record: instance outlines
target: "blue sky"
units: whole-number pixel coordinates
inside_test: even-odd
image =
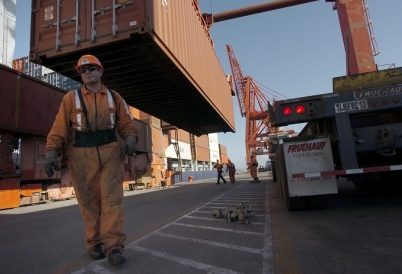
[[[320,1],[220,22],[213,24],[210,30],[218,57],[226,74],[231,74],[226,48],[226,44],[231,45],[240,64],[244,76],[248,76],[265,86],[260,86],[260,90],[267,90],[267,87],[289,98],[332,92],[332,78],[345,75],[346,71],[345,53],[342,40],[337,12],[332,9],[332,3]],[[402,0],[367,0],[376,41],[381,53],[375,57],[376,63],[383,69],[387,68],[386,64],[394,63],[397,67],[401,66],[402,42]],[[240,169],[245,167],[245,119],[240,114],[237,98],[233,97],[236,133],[219,133],[219,142],[227,147],[229,157]],[[29,56],[30,5],[28,0],[17,0],[16,48],[14,54],[14,59]],[[216,13],[267,2],[262,0],[199,0],[200,6],[203,13]],[[268,160],[268,156],[258,156],[260,164]],[[298,125],[290,128],[299,131],[302,126]],[[273,96],[267,92],[268,99]]]

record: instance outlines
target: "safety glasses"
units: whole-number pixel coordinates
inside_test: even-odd
[[[81,68],[80,66],[80,70],[81,74],[87,73],[85,72],[87,71],[92,72],[96,70],[99,70],[99,68],[95,66],[91,66],[87,67],[86,66],[82,66]]]

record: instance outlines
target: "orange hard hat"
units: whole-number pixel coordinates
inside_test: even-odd
[[[88,55],[83,55],[78,61],[76,68],[75,66],[76,71],[80,74],[80,67],[84,65],[96,65],[102,69],[103,69],[101,63],[95,56],[87,54]]]

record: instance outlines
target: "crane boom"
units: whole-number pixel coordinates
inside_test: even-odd
[[[268,97],[263,93],[260,90],[251,77],[244,77],[242,71],[234,53],[233,49],[230,45],[226,45],[236,93],[239,104],[241,115],[246,118],[245,144],[246,146],[246,155],[248,160],[252,153],[264,154],[268,154],[267,149],[268,134],[272,133],[276,133],[276,128],[272,127],[269,117],[269,112],[265,109],[269,102]]]
[[[245,91],[246,91],[244,79],[240,66],[237,61],[235,54],[231,46],[230,45],[226,45],[227,50],[229,58],[230,68],[231,66],[232,76],[234,81],[235,89],[238,100],[241,116],[244,117],[246,113],[246,108],[244,103],[245,97]]]

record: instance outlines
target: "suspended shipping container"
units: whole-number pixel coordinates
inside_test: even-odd
[[[77,1],[40,0],[32,2],[31,37],[30,59],[68,77],[81,82],[81,78],[74,69],[79,58],[86,53],[97,56],[105,69],[102,78],[103,82],[110,88],[117,90],[124,98],[129,105],[198,136],[203,134],[235,131],[231,89],[213,47],[213,43],[194,0],[178,1],[143,0],[135,1],[85,0]]]

